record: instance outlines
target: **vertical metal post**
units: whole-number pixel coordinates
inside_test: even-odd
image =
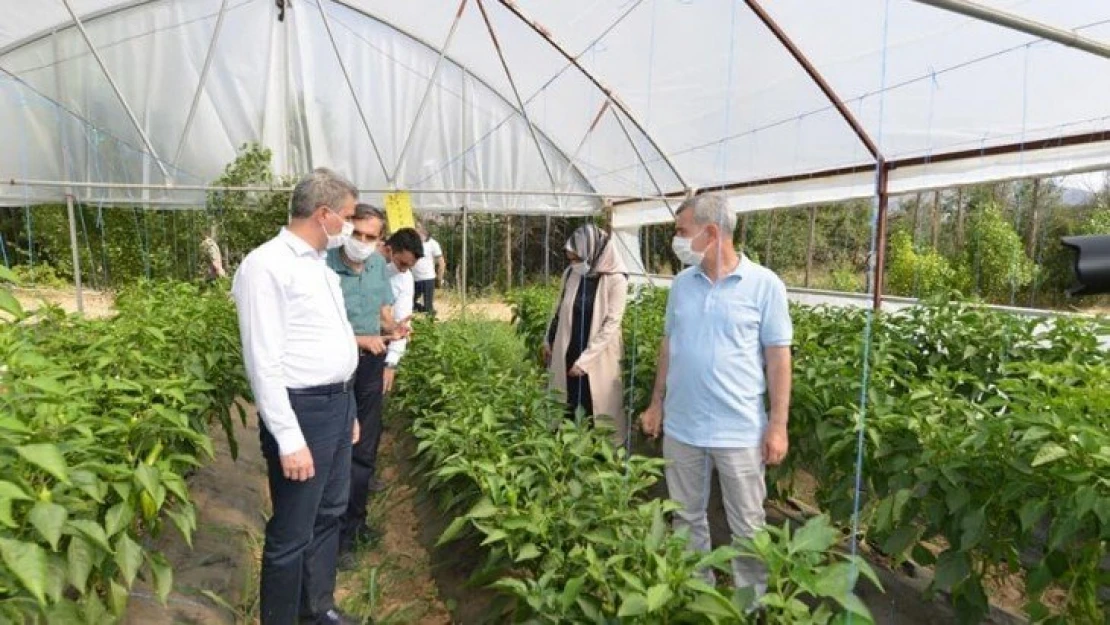
[[[82,279],[74,208],[74,198],[72,193],[67,193],[66,197],[70,239],[76,291],[76,303],[78,312],[84,314]]]
[[[467,302],[468,268],[468,209],[466,205],[463,205],[462,210],[463,230],[462,253],[462,260],[461,264],[462,268],[461,292],[462,308],[465,313]]]
[[[550,234],[551,220],[550,216],[545,216],[544,239],[544,243],[543,247],[544,251],[544,276],[545,282],[550,281]]]
[[[875,311],[880,311],[882,306],[883,284],[885,269],[885,256],[888,201],[888,179],[889,171],[885,161],[880,161],[877,188],[879,202],[876,229],[876,251],[874,277],[872,286],[873,292],[873,306]]]
[[[505,269],[506,283],[505,289],[507,293],[512,287],[512,277],[513,273],[512,260],[512,215],[505,215],[505,259],[506,267]]]
[[[811,206],[809,210],[809,228],[807,246],[807,250],[804,281],[804,286],[808,289],[811,285],[811,276],[813,263],[815,240],[816,218],[816,206]]]

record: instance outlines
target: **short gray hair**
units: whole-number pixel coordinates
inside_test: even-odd
[[[358,203],[355,207],[355,212],[352,219],[355,220],[369,219],[370,218],[377,219],[384,224],[387,220],[383,211],[372,205],[364,203]]]
[[[294,188],[290,203],[290,214],[292,218],[309,218],[319,206],[328,206],[336,210],[343,200],[349,197],[358,198],[358,188],[348,180],[330,169],[318,168],[300,180]]]
[[[693,211],[694,222],[701,225],[715,224],[724,232],[730,235],[735,231],[737,219],[735,213],[731,208],[726,197],[719,193],[705,193],[686,199],[679,207],[676,212],[676,216],[689,209]]]

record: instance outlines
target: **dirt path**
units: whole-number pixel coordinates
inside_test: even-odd
[[[45,303],[57,305],[67,312],[72,313],[77,312],[75,289],[45,289],[17,288],[11,290],[25,310],[34,310],[40,307]],[[86,316],[96,318],[113,316],[115,312],[114,307],[114,295],[110,292],[83,290],[84,311]]]

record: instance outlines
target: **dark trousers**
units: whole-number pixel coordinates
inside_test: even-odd
[[[434,303],[435,279],[416,281],[414,284],[414,310],[421,312],[426,312],[432,315],[436,314],[435,313]]]
[[[343,521],[343,533],[341,549],[346,549],[352,546],[355,535],[366,522],[370,483],[375,474],[378,449],[382,435],[383,379],[385,356],[361,353],[355,376],[354,390],[361,433],[359,441],[352,447],[352,459],[350,472],[349,501]]]
[[[319,614],[333,608],[340,523],[348,502],[351,455],[351,442],[355,405],[353,392],[337,392],[328,394],[305,395],[290,393],[291,403],[313,458],[315,477],[303,482],[288,480],[283,475],[277,443],[265,426],[260,428],[261,447],[267,466],[273,513],[266,526],[260,585],[261,625],[295,625],[300,615]]]
[[[588,376],[572,377],[566,376],[567,392],[567,419],[576,420],[578,409],[581,408],[584,412],[584,416],[588,419],[587,423],[592,424],[593,411],[591,390]],[[566,369],[569,371],[570,367]]]

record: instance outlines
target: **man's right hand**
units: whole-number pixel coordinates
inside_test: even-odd
[[[289,480],[301,482],[306,481],[314,477],[315,473],[314,468],[314,462],[309,448],[306,446],[290,454],[280,456],[280,460],[284,477]]]
[[[663,412],[661,407],[653,402],[640,416],[642,431],[647,435],[653,438],[657,438],[661,432],[662,428]]]
[[[387,348],[381,336],[359,336],[356,341],[359,347],[375,355],[379,355],[384,354]]]

